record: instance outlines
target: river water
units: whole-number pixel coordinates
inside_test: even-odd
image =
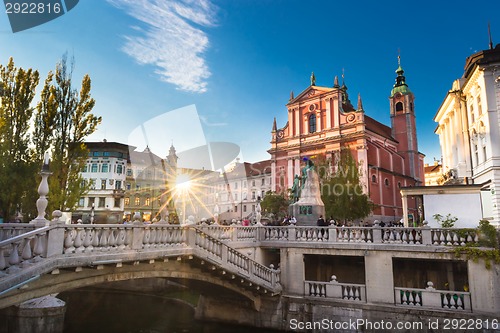
[[[66,302],[67,308],[65,318],[64,333],[199,333],[251,333],[255,332],[269,333],[278,331],[260,329],[243,326],[198,321],[194,319],[194,308],[186,302],[163,297],[137,293],[90,291],[77,290],[61,293],[58,297]]]

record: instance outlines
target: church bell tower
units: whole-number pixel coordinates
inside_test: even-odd
[[[398,148],[398,153],[403,156],[405,160],[404,164],[405,168],[404,173],[417,180],[417,185],[421,185],[423,178],[421,174],[416,130],[416,120],[414,110],[414,95],[410,90],[406,82],[403,68],[401,67],[400,56],[398,56],[398,67],[396,71],[397,77],[390,96],[390,111],[392,135],[399,143]]]

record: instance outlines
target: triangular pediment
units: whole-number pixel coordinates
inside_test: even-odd
[[[324,87],[318,86],[310,86],[307,88],[298,95],[289,101],[287,104],[288,105],[303,101],[309,100],[309,99],[317,97],[319,95],[333,91],[335,88]]]

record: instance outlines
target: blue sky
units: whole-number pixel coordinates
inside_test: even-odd
[[[432,119],[453,80],[462,76],[466,56],[488,47],[487,25],[489,21],[494,43],[500,43],[499,1],[490,1],[487,5],[475,6],[468,2],[421,1],[417,4],[398,1],[357,1],[235,0],[208,1],[112,0],[82,0],[75,8],[57,19],[23,32],[12,33],[6,13],[0,13],[0,62],[5,65],[11,55],[18,66],[39,69],[42,80],[66,51],[75,58],[74,84],[78,87],[83,74],[88,73],[92,79],[92,93],[97,102],[93,113],[103,116],[103,122],[91,139],[123,142],[142,146],[144,141],[130,142],[128,137],[139,129],[148,133],[148,141],[158,155],[165,156],[171,143],[183,150],[211,141],[224,141],[239,144],[242,159],[251,162],[267,159],[273,118],[277,117],[278,127],[285,126],[287,119],[286,104],[292,89],[296,95],[308,87],[310,74],[314,71],[319,86],[332,86],[335,75],[341,76],[343,68],[351,100],[356,104],[357,94],[361,93],[365,112],[382,123],[390,125],[388,97],[396,75],[398,48],[409,87],[414,92],[419,148],[426,156],[427,163],[440,156],[438,136],[433,133],[436,126]],[[168,118],[187,121],[191,126],[179,126],[173,120],[164,124],[151,119],[161,120],[166,113],[194,105],[195,109],[186,119]],[[175,127],[182,135],[170,135]]]

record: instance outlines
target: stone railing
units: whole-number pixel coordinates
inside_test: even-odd
[[[404,288],[394,287],[395,305],[400,306],[419,307],[423,308],[447,310],[472,312],[471,301],[471,297],[469,292],[441,290],[436,290],[432,288],[422,289]]]
[[[472,244],[478,241],[477,233],[475,229],[434,229],[427,227],[414,228],[398,227],[322,227],[282,226],[266,226],[264,227],[254,227],[256,240],[262,242],[275,242],[286,241],[316,243],[354,243],[408,245],[422,245],[426,246],[430,245],[443,246],[463,246],[467,244]]]
[[[340,283],[334,279],[330,282],[312,281],[304,281],[304,296],[310,297],[329,298],[350,301],[366,302],[366,286],[362,284]]]
[[[207,234],[219,240],[224,241],[240,242],[249,241],[256,241],[256,227],[248,226],[232,226],[210,225],[201,225],[197,227]]]
[[[178,256],[177,248],[184,253],[192,253],[203,259],[208,259],[223,270],[249,280],[257,288],[262,287],[275,293],[280,293],[279,277],[280,271],[266,267],[256,262],[249,257],[217,239],[192,226],[185,226],[162,224],[145,225],[141,223],[125,224],[104,224],[100,225],[84,224],[69,225],[62,223],[56,217],[50,224],[0,242],[0,292],[20,283],[30,277],[27,269],[37,263],[37,275],[46,273],[43,267],[47,266],[47,272],[55,268],[64,267],[92,265],[96,262],[116,262],[142,260],[139,258],[163,258],[171,250]],[[244,229],[240,231],[244,238],[248,231]],[[17,278],[17,273],[23,275],[22,279]],[[57,263],[53,260],[44,262],[49,259],[56,259]]]
[[[280,270],[266,267],[253,260],[249,257],[230,247],[225,243],[206,233],[202,230],[196,227],[194,243],[195,249],[202,253],[200,257],[205,257],[211,261],[217,263],[220,267],[235,268],[238,274],[247,278],[251,281],[262,283],[267,287],[277,292],[281,291],[280,280]]]
[[[49,242],[48,237],[48,232],[53,228],[49,227],[44,227],[23,233],[11,238],[4,240],[0,242],[0,277],[17,272],[31,263],[41,260],[41,258],[47,256],[48,246]]]
[[[33,224],[21,223],[2,223],[4,224],[0,224],[0,241],[3,241],[25,233],[31,231],[35,230],[36,228]]]

